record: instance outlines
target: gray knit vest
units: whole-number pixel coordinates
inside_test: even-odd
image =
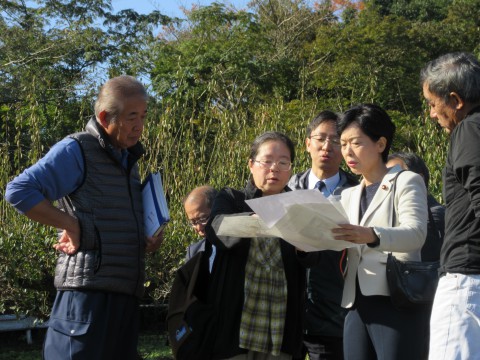
[[[140,154],[129,154],[129,169],[125,169],[115,157],[108,139],[93,118],[88,124],[85,132],[71,135],[80,145],[83,153],[85,169],[84,181],[80,187],[59,202],[61,207],[79,220],[81,231],[81,244],[78,252],[71,256],[61,253],[58,259],[55,274],[55,287],[60,290],[74,289],[103,291],[127,294],[139,297],[143,296],[145,273],[145,246],[141,192],[141,183],[136,162],[144,151],[139,143]]]

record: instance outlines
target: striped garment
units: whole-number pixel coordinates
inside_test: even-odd
[[[285,275],[279,239],[275,238],[252,238],[245,271],[245,280],[244,293],[245,297],[241,320],[239,346],[242,348],[265,353],[270,353],[275,356],[280,354],[283,337],[287,303],[287,281]]]

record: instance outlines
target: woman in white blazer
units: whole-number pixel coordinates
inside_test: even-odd
[[[362,104],[349,109],[343,114],[339,123],[339,133],[341,140],[342,154],[346,163],[352,172],[362,176],[362,182],[357,186],[342,191],[341,202],[347,213],[350,223],[333,230],[336,239],[351,241],[355,246],[348,249],[348,262],[342,302],[342,306],[350,309],[345,321],[344,334],[344,351],[345,359],[366,360],[378,359],[385,360],[413,360],[422,359],[426,353],[423,337],[428,333],[428,316],[424,307],[413,310],[398,310],[391,304],[386,276],[386,263],[388,252],[392,253],[401,260],[420,260],[420,251],[426,237],[427,221],[427,196],[424,181],[419,175],[409,171],[400,172],[400,167],[387,168],[386,163],[396,127],[386,112],[380,107],[370,104]]]

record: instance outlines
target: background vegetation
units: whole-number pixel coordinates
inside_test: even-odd
[[[42,349],[45,329],[37,329],[32,331],[32,344],[26,346],[25,332],[20,331],[0,333],[0,359],[5,360],[38,360],[42,359]],[[139,340],[138,348],[139,360],[173,360],[173,355],[171,349],[168,343],[166,335],[155,331],[149,330],[141,333]]]
[[[399,129],[393,150],[415,151],[425,159],[432,173],[431,192],[441,201],[440,172],[444,160],[447,139],[428,118],[422,102],[418,74],[424,63],[443,53],[454,51],[468,51],[479,55],[480,0],[374,0],[358,1],[336,0],[252,0],[247,10],[239,11],[228,5],[217,3],[186,12],[186,20],[168,18],[157,12],[143,16],[130,9],[113,14],[110,0],[52,0],[46,1],[0,0],[0,187],[3,193],[7,182],[46,153],[53,144],[68,134],[82,129],[92,113],[92,104],[99,85],[112,76],[125,73],[137,76],[145,82],[152,96],[143,141],[149,151],[141,166],[141,172],[162,169],[172,220],[165,230],[165,243],[159,252],[148,258],[145,304],[166,304],[173,273],[183,259],[186,246],[195,240],[184,216],[180,200],[195,186],[207,183],[219,188],[223,186],[243,187],[248,175],[246,162],[249,145],[255,136],[267,130],[281,130],[296,140],[298,155],[293,171],[305,170],[310,164],[304,149],[304,128],[316,113],[325,109],[344,111],[354,103],[375,102],[387,109]],[[51,247],[56,240],[55,230],[34,224],[7,205],[1,196],[0,209],[0,313],[25,313],[44,318],[48,316],[53,294],[52,283],[55,255]]]

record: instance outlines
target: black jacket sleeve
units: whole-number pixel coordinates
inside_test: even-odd
[[[210,219],[206,226],[207,239],[219,249],[224,249],[239,245],[240,244],[249,242],[249,238],[244,238],[228,236],[217,236],[216,234],[219,228],[221,222],[225,216],[235,216],[252,214],[253,213],[245,202],[245,195],[243,192],[229,188],[223,188],[218,194],[215,199],[211,212]]]

